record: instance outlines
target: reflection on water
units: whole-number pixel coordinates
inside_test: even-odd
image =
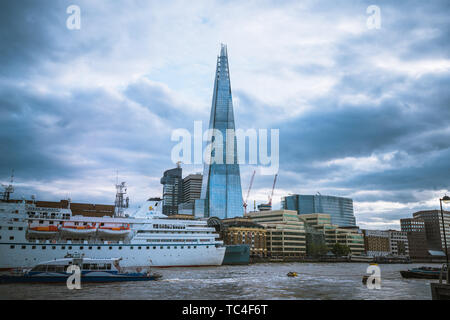
[[[68,290],[64,284],[6,284],[0,285],[0,299],[162,299],[166,300],[179,299],[328,299],[431,299],[430,282],[435,280],[409,279],[403,279],[398,271],[423,265],[413,264],[389,264],[379,265],[381,272],[381,290],[370,290],[362,284],[362,276],[366,274],[368,264],[364,263],[266,263],[247,266],[233,266],[157,269],[163,276],[162,280],[157,281],[98,284],[82,284],[82,290]],[[294,278],[285,276],[290,271],[298,272],[298,277]]]

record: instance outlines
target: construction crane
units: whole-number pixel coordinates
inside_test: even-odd
[[[254,179],[254,178],[256,171],[257,170],[254,170],[251,178],[248,190],[247,195],[246,197],[243,205],[244,209],[244,213],[247,213],[246,208],[247,208],[249,195],[251,190]]]
[[[277,178],[277,173],[274,178],[273,186],[272,189],[271,193],[269,197],[269,202],[265,204],[262,204],[258,205],[258,210],[261,211],[268,211],[272,209],[272,200],[274,192],[274,190]]]
[[[269,205],[272,206],[272,200],[273,196],[276,183],[277,178],[277,174],[275,174],[273,185],[271,194],[269,200]]]

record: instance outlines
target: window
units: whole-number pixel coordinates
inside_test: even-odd
[[[65,246],[61,246],[61,249],[64,250],[65,250]]]
[[[55,250],[56,248],[56,246],[52,246],[52,249]]]
[[[92,250],[92,246],[89,246],[88,249],[91,250]]]
[[[9,239],[10,240],[14,240],[14,236],[10,236]]]
[[[46,246],[42,246],[42,250],[45,250],[46,248]]]
[[[71,250],[72,248],[72,246],[69,246],[68,249]]]
[[[36,249],[36,246],[32,246],[32,249]]]
[[[15,247],[16,246],[12,245],[11,244],[10,249],[14,249]]]
[[[83,250],[85,248],[82,246],[81,245],[80,250]]]
[[[138,249],[139,250],[142,248],[139,246]]]
[[[99,250],[102,248],[99,246],[96,248]]]
[[[8,227],[8,230],[13,230],[13,227]]]
[[[109,250],[112,250],[112,247],[110,245]]]
[[[122,250],[122,248],[123,247],[119,246],[119,250]]]
[[[27,247],[23,245],[21,248],[24,249]]]

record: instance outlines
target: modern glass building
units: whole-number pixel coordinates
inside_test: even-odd
[[[209,128],[218,130],[222,134],[222,161],[211,161],[211,163],[205,163],[202,183],[201,198],[195,201],[195,215],[198,217],[217,217],[221,219],[243,216],[243,202],[241,186],[239,165],[237,161],[237,152],[236,135],[227,134],[227,129],[235,129],[228,60],[226,45],[222,45],[220,53],[217,59],[217,63]],[[234,156],[227,155],[227,143],[233,143],[234,147]],[[215,154],[217,150],[213,148],[211,152],[211,157],[221,157]],[[232,139],[235,141],[228,141]]]
[[[282,201],[282,208],[288,210],[296,210],[300,215],[304,214],[321,213],[330,214],[332,224],[340,226],[356,226],[356,222],[353,209],[353,203],[352,199],[332,196],[314,195],[289,195],[291,196],[284,197]]]
[[[182,193],[182,168],[179,166],[176,168],[165,171],[163,176],[160,181],[163,186],[163,202],[162,213],[166,215],[178,214],[178,206],[182,201],[183,194]]]

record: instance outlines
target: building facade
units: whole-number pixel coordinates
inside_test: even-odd
[[[183,203],[194,203],[196,199],[200,199],[201,194],[202,178],[202,174],[196,173],[198,174],[190,174],[184,178],[183,179],[182,187],[183,193]]]
[[[313,227],[324,235],[326,244],[330,249],[337,243],[348,246],[352,255],[361,255],[364,251],[364,238],[358,227],[342,227],[332,224],[331,214],[315,213],[313,214],[303,214],[298,216],[307,224]]]
[[[425,259],[429,258],[425,227],[425,223],[423,219],[417,218],[403,218],[405,219],[400,219],[401,231],[406,233],[408,241],[408,246],[409,254],[410,258],[415,259]]]
[[[238,217],[236,218],[231,218],[222,220],[223,227],[220,233],[225,245],[236,245],[247,244],[250,248],[250,257],[267,257],[267,231],[263,226],[252,221],[248,218]]]
[[[367,255],[376,257],[377,256],[386,256],[391,253],[390,236],[389,231],[377,230],[362,230],[364,235],[364,245]]]
[[[303,258],[306,254],[306,240],[304,223],[299,217],[296,211],[286,210],[273,210],[269,211],[259,211],[247,213],[245,217],[249,217],[253,221],[265,227],[267,231],[267,246],[268,256],[274,259],[287,260],[294,260]]]
[[[283,198],[282,201],[282,208],[288,210],[296,210],[299,215],[308,214],[321,213],[330,214],[332,224],[336,225],[340,227],[345,226],[356,226],[356,221],[353,209],[353,199],[348,198],[320,195],[291,195]]]
[[[444,227],[445,229],[445,233],[447,237],[447,246],[450,251],[450,212],[446,211],[443,212],[444,218],[444,224],[442,223],[441,210],[429,210],[427,211],[421,211],[413,213],[413,217],[421,219],[424,221],[428,250],[445,252]]]
[[[239,165],[237,159],[237,148],[236,137],[234,131],[235,127],[229,69],[227,49],[223,44],[217,62],[209,128],[213,132],[211,137],[212,145],[209,161],[205,161],[204,168],[201,195],[201,199],[195,200],[195,215],[198,217],[216,217],[223,219],[237,217],[242,217],[244,212]],[[233,154],[228,154],[229,150],[234,150]],[[220,135],[216,134],[220,131]]]
[[[163,186],[163,204],[162,213],[166,215],[178,214],[178,206],[182,201],[183,197],[182,190],[182,181],[183,183],[182,174],[182,169],[178,164],[177,168],[171,169],[164,172],[163,176],[160,181]]]
[[[409,256],[409,245],[407,232],[394,230],[389,230],[390,246],[390,251],[392,255],[399,256]]]

